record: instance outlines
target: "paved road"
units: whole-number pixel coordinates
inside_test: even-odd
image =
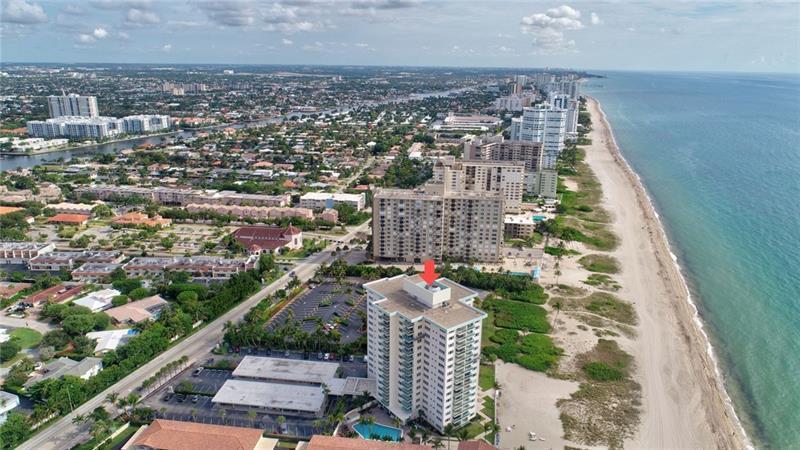
[[[12,328],[30,328],[44,334],[55,328],[53,325],[37,321],[31,318],[16,318],[3,315],[0,318],[0,326]]]
[[[95,408],[104,404],[108,393],[117,392],[125,396],[141,385],[144,380],[168,363],[186,354],[192,364],[198,355],[204,355],[220,341],[224,334],[224,324],[229,321],[237,321],[251,308],[263,299],[286,286],[291,278],[287,274],[255,294],[180,343],[164,352],[110,388],[88,401],[44,430],[35,435],[18,447],[18,450],[57,450],[68,449],[88,438],[88,424],[74,425],[71,420],[78,414],[87,415]],[[298,263],[293,272],[301,281],[306,281],[312,277],[320,265],[332,261],[331,251],[339,244],[332,244],[324,251],[313,255]],[[342,241],[349,242],[357,233],[368,230],[368,222],[352,229],[347,235],[340,237]]]

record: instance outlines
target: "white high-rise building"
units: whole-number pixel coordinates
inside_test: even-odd
[[[48,105],[50,117],[55,118],[66,116],[99,117],[99,110],[97,104],[96,96],[85,96],[73,94],[58,96],[48,96]]]
[[[465,142],[464,155],[465,160],[502,161],[523,163],[525,168],[524,189],[527,193],[548,198],[556,198],[557,172],[554,168],[546,168],[543,163],[544,157],[542,144],[526,141],[506,141],[500,136],[486,136]]]
[[[503,194],[505,213],[520,213],[525,187],[525,164],[520,161],[456,160],[451,157],[439,160],[434,164],[433,171],[432,184],[442,185],[445,193],[465,191],[470,192],[496,192]]]
[[[564,148],[564,142],[566,135],[566,123],[567,113],[566,109],[555,108],[546,104],[540,104],[533,107],[524,109],[522,117],[512,119],[511,128],[511,140],[518,140],[542,143],[543,149],[542,167],[549,169],[555,169],[558,156]]]
[[[577,131],[579,108],[579,101],[573,98],[569,95],[556,92],[552,92],[548,94],[548,100],[552,107],[566,110],[567,114],[566,115],[565,130],[568,135],[575,135]]]
[[[142,133],[161,130],[170,128],[170,117],[166,115],[135,115],[131,116],[127,116],[122,119],[124,132],[131,134]]]
[[[421,417],[441,433],[449,423],[456,428],[466,425],[477,412],[478,392],[478,379],[481,345],[481,322],[488,315],[472,305],[477,293],[446,278],[439,278],[429,286],[418,276],[401,275],[366,283],[368,316],[367,325],[367,352],[368,376],[376,380],[378,401],[394,415],[403,421]]]

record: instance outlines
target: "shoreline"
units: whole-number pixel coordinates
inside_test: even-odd
[[[672,402],[686,400],[704,415],[702,422],[698,416],[693,422],[699,423],[697,438],[701,438],[700,432],[705,428],[711,439],[703,437],[701,446],[713,445],[719,448],[754,448],[744,428],[733,407],[732,401],[726,389],[713,347],[707,333],[677,257],[671,247],[661,219],[639,176],[631,167],[620,150],[607,117],[599,101],[590,96],[587,105],[593,118],[593,133],[599,134],[602,139],[596,142],[596,136],[587,150],[587,162],[598,177],[613,179],[615,169],[623,173],[617,189],[627,188],[633,196],[644,224],[641,230],[646,230],[646,251],[651,250],[658,268],[657,275],[664,286],[664,306],[671,308],[675,315],[675,324],[661,321],[662,333],[676,334],[684,341],[675,345],[686,351],[687,365],[680,377],[672,379],[673,385],[661,386],[666,390],[677,390],[668,400]],[[633,445],[644,447],[662,446],[666,444],[663,440],[670,430],[664,430],[663,411],[655,411],[651,408],[644,407],[641,424]],[[647,352],[645,339],[639,338],[634,342],[637,365],[643,365],[647,361],[641,357]],[[646,307],[661,320],[670,317],[658,317],[658,311],[651,310],[659,305],[641,305],[642,298],[632,298],[639,312]],[[617,203],[608,209],[615,215],[614,227],[622,239],[623,234],[617,231],[621,206]],[[694,378],[695,392],[680,392],[690,390],[683,376]],[[600,161],[603,155],[589,154],[593,151],[604,150],[612,161]],[[607,182],[600,182],[604,189],[604,201],[608,201]],[[675,412],[687,412],[681,408],[690,405],[679,404]],[[613,162],[613,168],[605,168],[602,163]],[[645,399],[652,394],[643,386]],[[650,364],[667,364],[667,361],[651,361]],[[643,430],[646,426],[659,428],[655,430]],[[629,269],[629,264],[623,264],[623,272]],[[661,404],[662,407],[676,407]],[[665,401],[663,396],[657,400]],[[672,324],[675,329],[668,329]]]
[[[10,152],[0,152],[0,155],[15,157],[29,157],[43,155],[53,153],[66,152],[87,149],[93,147],[98,147],[104,145],[131,141],[155,137],[166,136],[182,132],[182,130],[173,131],[151,134],[146,134],[139,136],[101,142],[97,142],[89,144],[83,144],[75,146],[60,147],[58,148],[28,153]]]

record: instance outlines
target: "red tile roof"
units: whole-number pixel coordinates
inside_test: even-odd
[[[159,419],[155,419],[136,439],[134,445],[161,450],[253,450],[262,437],[262,430],[238,427],[202,424]]]
[[[52,223],[70,223],[81,224],[86,222],[90,219],[88,215],[78,214],[73,214],[61,213],[53,216],[48,219],[47,222]]]
[[[233,233],[233,237],[241,244],[249,249],[267,249],[271,251],[275,250],[284,246],[291,242],[291,236],[297,235],[302,232],[291,224],[287,227],[276,227],[254,226],[243,227],[238,229]]]
[[[318,435],[314,435],[309,442],[306,450],[430,450],[431,446],[406,443],[399,443],[371,440],[366,440],[358,438],[349,438]]]

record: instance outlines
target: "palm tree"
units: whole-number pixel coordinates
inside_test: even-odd
[[[197,417],[197,412],[198,412],[196,408],[192,408],[190,412],[190,416],[191,416],[193,421],[195,421]]]
[[[431,442],[433,450],[434,449],[440,449],[444,447],[444,446],[441,439],[439,438],[434,438]]]
[[[418,434],[417,428],[412,426],[408,431],[407,434],[410,439],[413,444]]]
[[[73,424],[78,425],[86,421],[87,419],[87,417],[83,415],[79,414],[76,414],[74,418],[73,416],[72,422]]]
[[[279,431],[283,431],[284,426],[286,422],[286,418],[285,417],[281,415],[276,418],[276,422],[278,423],[279,427]]]
[[[453,436],[455,429],[455,428],[452,423],[448,423],[444,428],[444,434],[447,438],[448,436],[447,447],[448,445],[448,450],[450,449],[450,440],[449,438]]]
[[[116,404],[117,401],[119,397],[119,393],[117,392],[112,392],[108,394],[107,393],[106,400],[107,401],[113,405]]]
[[[562,302],[559,300],[558,300],[553,303],[553,309],[555,309],[556,313],[554,320],[554,324],[557,319],[557,317],[560,311],[562,310],[563,306]]]
[[[456,436],[459,441],[465,441],[468,439],[469,435],[467,428],[463,428],[457,432]]]
[[[227,413],[226,409],[222,408],[224,409],[220,409],[219,414],[220,417],[223,423],[225,423],[225,418],[227,414]]]
[[[425,443],[429,440],[430,436],[430,431],[426,428],[425,427],[422,431],[421,439],[421,443]]]
[[[247,413],[247,417],[249,418],[251,423],[251,427],[254,427],[254,423],[257,416],[257,412],[254,410],[249,410]]]

